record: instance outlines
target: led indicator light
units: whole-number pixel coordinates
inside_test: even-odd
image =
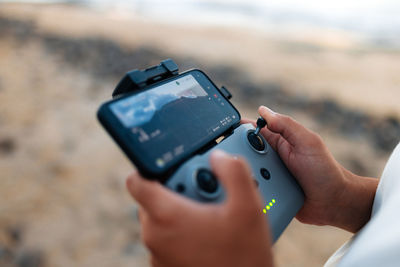
[[[268,210],[269,211],[271,209],[276,202],[276,199],[271,199],[270,203],[269,201],[268,203],[265,207],[264,209],[263,207],[263,213],[266,214]]]

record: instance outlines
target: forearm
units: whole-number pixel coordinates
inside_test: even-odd
[[[375,195],[379,180],[374,178],[358,176],[346,170],[344,172],[346,185],[336,204],[332,202],[332,206],[335,211],[332,218],[331,225],[341,228],[354,233],[360,230],[369,220],[371,215],[372,207]]]

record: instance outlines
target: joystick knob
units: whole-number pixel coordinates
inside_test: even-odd
[[[261,129],[267,125],[267,122],[261,117],[260,116],[257,120],[257,127],[255,131],[253,132],[249,132],[247,136],[249,142],[252,147],[256,150],[262,152],[260,151],[264,151],[265,147],[265,144],[263,140],[259,135]]]
[[[267,123],[264,118],[260,117],[257,120],[257,127],[254,133],[257,135],[258,135],[261,129],[267,125]]]
[[[210,194],[216,193],[218,189],[219,185],[219,184],[212,172],[206,169],[199,169],[197,173],[195,178],[198,186],[203,192]]]

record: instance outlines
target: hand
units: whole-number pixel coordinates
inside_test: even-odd
[[[137,172],[130,175],[127,180],[127,186],[129,191],[139,204],[139,217],[142,227],[142,239],[151,252],[151,259],[153,266],[185,266],[198,267],[227,266],[231,267],[240,266],[272,266],[271,245],[271,239],[265,216],[260,212],[262,205],[261,198],[251,178],[250,169],[243,159],[236,159],[220,151],[215,151],[211,156],[210,162],[213,172],[222,184],[226,192],[226,200],[220,204],[206,204],[192,201],[171,191],[157,182],[144,179]]]
[[[369,220],[373,201],[378,182],[377,179],[357,176],[344,168],[335,160],[319,136],[287,116],[276,113],[262,105],[259,109],[259,113],[267,122],[267,128],[263,128],[261,132],[268,142],[279,155],[285,164],[298,181],[305,194],[305,202],[303,207],[296,216],[301,222],[319,225],[333,225],[352,232],[356,232]],[[255,125],[255,121],[243,120],[244,123],[250,122]]]

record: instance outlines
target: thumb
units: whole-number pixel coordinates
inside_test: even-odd
[[[211,166],[214,173],[222,184],[226,192],[227,204],[236,208],[247,208],[250,206],[257,206],[252,204],[259,202],[259,196],[253,181],[251,172],[247,162],[240,158],[230,156],[221,150],[216,150],[211,154],[210,161]]]
[[[305,127],[300,124],[290,117],[285,115],[279,114],[264,106],[260,106],[258,110],[259,114],[267,121],[267,126],[270,131],[280,134],[289,144],[293,146],[300,145],[309,132]]]

